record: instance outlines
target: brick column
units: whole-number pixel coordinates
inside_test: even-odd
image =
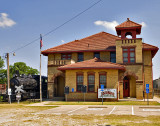
[[[143,99],[143,81],[139,80],[136,80],[136,99]]]
[[[120,95],[119,99],[123,99],[123,81],[119,81],[119,87]]]
[[[54,91],[53,89],[55,88],[53,88],[54,84],[53,82],[48,82],[48,97],[49,99],[53,99],[54,95],[53,97]]]

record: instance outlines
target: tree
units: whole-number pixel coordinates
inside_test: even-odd
[[[4,61],[1,57],[0,55],[0,68],[1,70],[4,66]]]
[[[4,65],[4,61],[0,56],[0,84],[8,83],[7,82],[7,70],[3,69]]]
[[[26,63],[22,62],[18,62],[14,63],[14,65],[10,65],[10,76],[12,79],[13,75],[17,72],[15,71],[19,71],[20,76],[22,74],[29,75],[27,74],[35,75],[39,73],[40,72],[36,69],[33,69],[33,68],[26,65]]]
[[[16,71],[19,71],[19,74],[22,75],[22,74],[29,75],[29,74],[34,75],[36,75],[40,72],[36,69],[33,69],[33,68],[26,65],[26,63],[22,62],[18,62],[14,63],[14,65],[10,65],[9,67],[10,71],[10,78],[12,78],[15,73],[16,75]],[[3,70],[4,64],[3,58],[2,60],[0,56],[0,84],[8,83],[7,82],[7,71],[8,70],[4,69]]]

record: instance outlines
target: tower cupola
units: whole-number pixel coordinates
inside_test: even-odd
[[[139,24],[132,21],[128,18],[126,19],[128,20],[115,27],[116,29],[117,35],[122,37],[120,38],[122,39],[126,39],[127,34],[128,35],[131,35],[132,37],[132,39],[136,39],[136,35],[139,35],[141,33],[141,29],[142,25]]]

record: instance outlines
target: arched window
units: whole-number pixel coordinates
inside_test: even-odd
[[[99,88],[101,88],[101,84],[102,86],[103,84],[105,89],[107,86],[107,79],[106,72],[99,72]]]
[[[95,90],[95,72],[88,72],[88,92],[94,92]]]
[[[133,38],[132,35],[132,33],[130,32],[126,32],[125,37],[128,38]]]
[[[81,92],[81,89],[83,85],[83,80],[84,82],[83,77],[84,79],[83,72],[77,72],[76,75],[77,89],[76,87],[77,92]]]

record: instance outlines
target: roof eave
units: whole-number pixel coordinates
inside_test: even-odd
[[[59,70],[63,70],[61,71],[68,70],[73,70],[86,69],[111,69],[120,70],[124,70],[125,71],[126,70],[125,67],[72,67],[74,68],[69,67],[67,68],[56,68]]]
[[[106,51],[110,51],[108,52],[113,51],[115,51],[115,49],[101,49],[97,50],[75,50],[61,51],[51,51],[43,52],[43,51],[40,53],[46,56],[49,54],[58,53],[66,53],[79,52],[95,52]]]

